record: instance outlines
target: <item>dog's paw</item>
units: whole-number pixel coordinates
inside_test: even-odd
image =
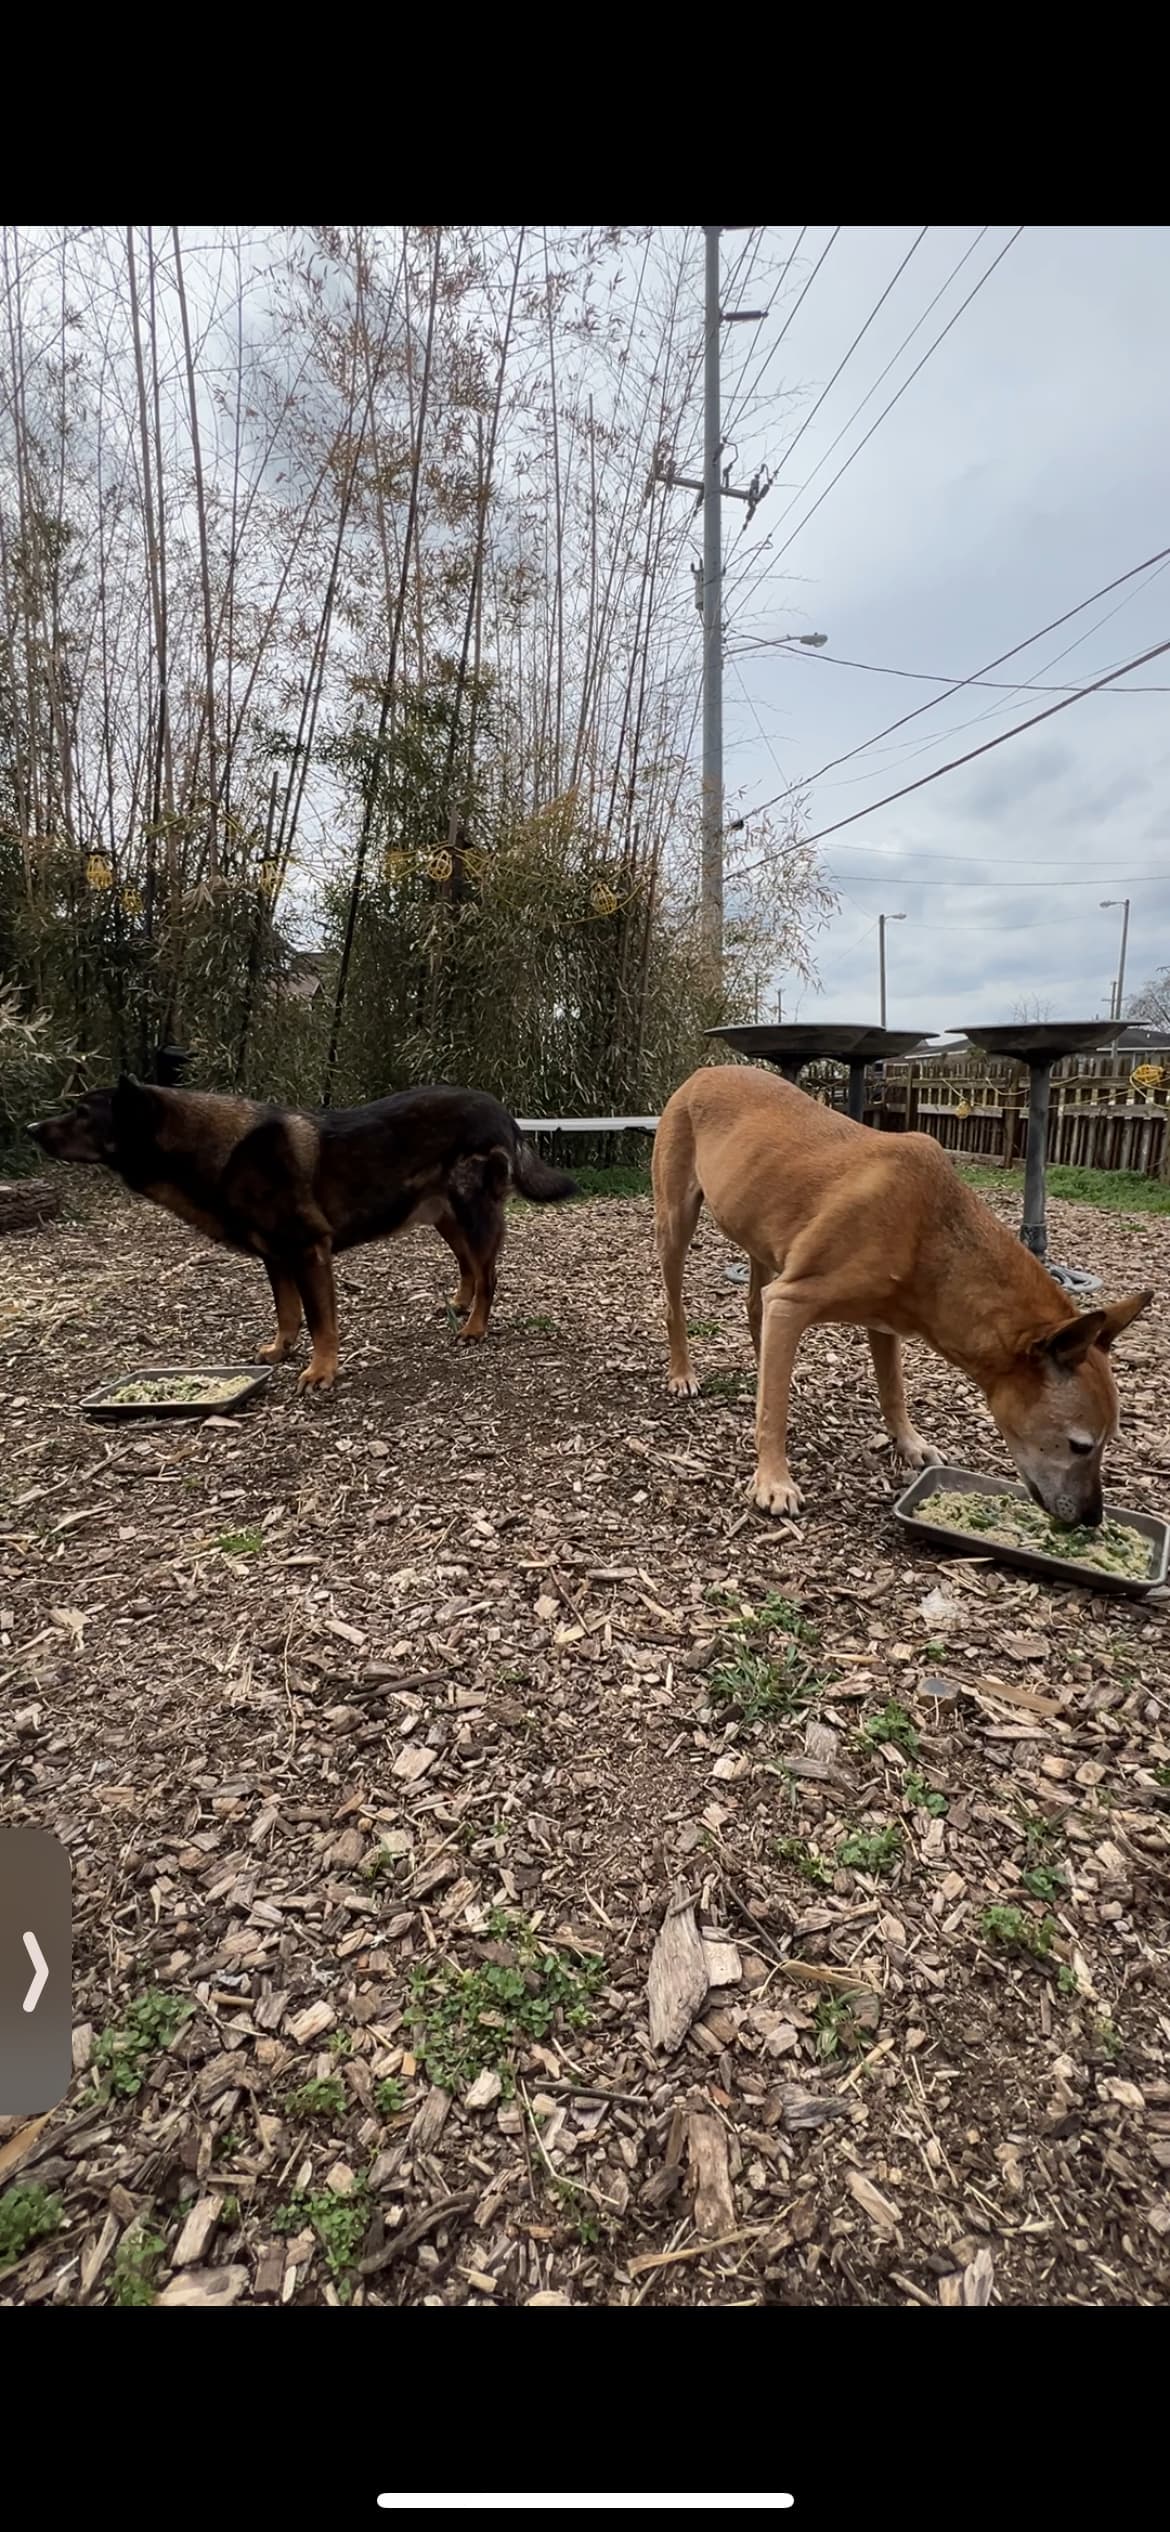
[[[698,1378],[692,1371],[684,1375],[671,1375],[668,1380],[668,1391],[671,1396],[680,1397],[693,1397],[699,1395],[700,1383]]]
[[[790,1478],[778,1479],[767,1479],[758,1471],[753,1477],[747,1489],[748,1499],[756,1508],[773,1516],[793,1516],[801,1511],[803,1499],[801,1493]]]
[[[254,1359],[260,1362],[278,1364],[286,1360],[291,1349],[279,1338],[257,1346]]]
[[[465,1325],[459,1329],[457,1341],[461,1343],[476,1343],[484,1340],[488,1332],[486,1327],[481,1326]]]
[[[895,1456],[908,1470],[915,1471],[944,1464],[942,1454],[915,1432],[911,1432],[898,1440],[894,1446]]]
[[[312,1390],[327,1391],[332,1388],[336,1377],[336,1366],[315,1369],[311,1362],[309,1367],[301,1374],[298,1383],[298,1391],[303,1393]]]

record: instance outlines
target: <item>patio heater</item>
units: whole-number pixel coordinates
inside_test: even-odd
[[[831,1060],[844,1063],[849,1071],[848,1114],[858,1122],[863,1118],[865,1075],[870,1064],[906,1055],[923,1042],[923,1031],[896,1031],[867,1025],[797,1023],[728,1025],[706,1031],[746,1055],[757,1055],[775,1066],[785,1078],[795,1083],[801,1071],[812,1062]]]
[[[994,1057],[1005,1057],[1028,1067],[1030,1083],[1023,1214],[1020,1241],[1047,1266],[1055,1281],[1070,1292],[1096,1291],[1100,1280],[1076,1268],[1051,1265],[1047,1256],[1046,1187],[1051,1078],[1054,1065],[1073,1054],[1113,1045],[1126,1024],[1120,1019],[1113,1022],[1098,1020],[1082,1022],[1013,1023],[988,1027],[976,1024],[962,1031],[972,1045]]]
[[[922,1043],[923,1031],[895,1031],[865,1025],[794,1023],[727,1025],[706,1031],[745,1055],[761,1057],[778,1069],[786,1080],[796,1083],[802,1069],[815,1062],[830,1060],[843,1062],[848,1068],[848,1114],[859,1123],[863,1119],[866,1070],[872,1063],[904,1056]],[[734,1265],[726,1270],[729,1282],[747,1282],[747,1270]]]

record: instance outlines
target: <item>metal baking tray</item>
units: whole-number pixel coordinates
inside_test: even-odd
[[[938,1491],[977,1492],[1029,1499],[1024,1485],[951,1466],[932,1466],[918,1473],[894,1505],[894,1516],[910,1534],[955,1552],[987,1557],[998,1563],[1014,1565],[1039,1576],[1069,1581],[1090,1589],[1140,1599],[1153,1588],[1165,1584],[1170,1563],[1170,1525],[1157,1517],[1107,1504],[1107,1518],[1137,1531],[1151,1546],[1150,1572],[1144,1578],[1111,1574],[1059,1556],[975,1538],[930,1521],[929,1498]]]
[[[271,1366],[245,1365],[149,1365],[126,1371],[80,1401],[81,1412],[93,1420],[120,1421],[182,1417],[188,1418],[233,1413],[256,1396],[271,1378]],[[193,1400],[114,1402],[116,1392],[132,1381],[201,1378],[209,1384],[234,1379],[240,1382],[239,1390],[230,1399],[214,1402]]]

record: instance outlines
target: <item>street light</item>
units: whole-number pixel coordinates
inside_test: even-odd
[[[1122,1019],[1123,1013],[1123,999],[1130,903],[1130,899],[1099,901],[1102,911],[1120,907],[1123,912],[1123,918],[1118,971],[1111,1003],[1110,1018]]]
[[[901,921],[907,919],[904,912],[887,915],[883,913],[879,915],[880,1025],[884,1031],[887,1021],[887,1011],[885,929],[887,922]]]

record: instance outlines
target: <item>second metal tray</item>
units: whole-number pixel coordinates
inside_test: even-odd
[[[256,1396],[271,1378],[271,1368],[253,1363],[246,1365],[149,1365],[126,1371],[80,1401],[81,1410],[87,1417],[109,1421],[140,1420],[144,1418],[203,1417],[214,1414],[232,1413]],[[237,1379],[241,1386],[230,1398],[218,1401],[182,1400],[116,1401],[116,1393],[134,1381],[201,1378],[209,1384]]]

